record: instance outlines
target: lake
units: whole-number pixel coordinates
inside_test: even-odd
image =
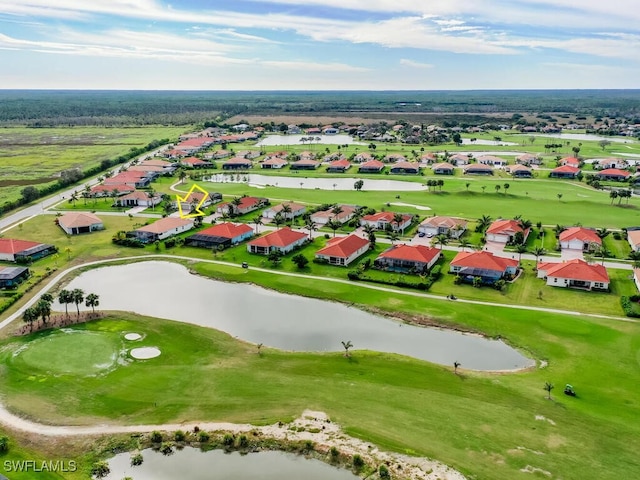
[[[321,144],[326,145],[369,145],[366,143],[358,142],[348,135],[343,134],[329,135],[303,135],[296,134],[292,135],[269,135],[260,140],[256,145],[259,146],[297,145],[310,147]],[[302,143],[301,139],[310,137],[321,139],[319,141],[307,142]]]
[[[596,141],[607,140],[613,143],[634,143],[633,138],[625,137],[618,137],[602,136],[591,134],[581,134],[573,133],[575,134],[565,133],[560,133],[556,134],[532,134],[532,136],[555,138],[567,141],[567,140],[580,141]]]
[[[120,453],[108,461],[111,472],[104,480],[120,480],[127,476],[140,480],[239,480],[252,479],[271,480],[294,479],[317,480],[353,480],[360,478],[347,470],[337,468],[316,459],[309,459],[299,455],[275,451],[266,451],[242,455],[238,452],[226,453],[220,449],[206,452],[191,447],[187,447],[168,456],[150,449],[143,450],[143,464],[138,466],[130,466],[131,453]]]
[[[303,173],[293,176],[277,176],[254,174],[240,174],[215,174],[204,180],[213,183],[247,183],[249,187],[261,188],[268,186],[273,186],[283,188],[332,190],[354,190],[354,183],[359,179],[354,177],[338,178],[322,178],[306,177]],[[363,191],[424,191],[429,188],[420,182],[380,179],[363,179]]]
[[[87,293],[100,294],[100,309],[132,311],[145,315],[195,324],[220,330],[245,341],[291,351],[333,352],[342,350],[341,341],[351,341],[356,349],[395,353],[450,366],[457,360],[464,368],[479,370],[515,370],[536,364],[503,342],[449,330],[421,327],[401,323],[335,302],[284,294],[249,284],[220,282],[192,274],[182,265],[163,261],[146,261],[137,263],[96,268],[82,273],[67,285],[67,289],[81,288]],[[64,311],[63,307],[57,304],[53,308]]]

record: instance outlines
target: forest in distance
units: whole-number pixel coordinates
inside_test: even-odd
[[[607,117],[627,117],[631,123],[640,123],[640,90],[515,90],[439,91],[118,91],[76,90],[0,90],[0,126],[13,126],[17,125],[37,127],[85,125],[113,126],[161,124],[182,125],[194,124],[215,118],[221,120],[243,114],[260,115],[369,116],[384,115],[391,119],[410,115],[420,121],[456,121],[463,118],[474,123],[487,121],[501,114],[518,113],[558,113]]]

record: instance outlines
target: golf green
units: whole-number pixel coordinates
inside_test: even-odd
[[[16,361],[21,362],[34,371],[47,372],[52,374],[93,375],[109,369],[113,366],[118,356],[118,347],[117,340],[106,334],[79,331],[60,331],[32,343],[17,355]]]

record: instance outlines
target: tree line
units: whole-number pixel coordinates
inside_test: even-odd
[[[82,289],[77,288],[72,290],[63,289],[58,294],[57,299],[59,303],[65,306],[65,314],[68,321],[69,317],[68,306],[71,304],[75,304],[77,311],[77,317],[79,320],[80,314],[79,306],[84,302],[85,306],[92,308],[92,313],[95,314],[95,308],[99,306],[99,295],[92,293],[86,295]],[[33,327],[34,323],[41,319],[43,327],[49,324],[52,311],[52,305],[54,301],[54,296],[49,293],[43,293],[34,306],[27,308],[23,313],[22,320],[30,326],[30,331],[33,331]]]

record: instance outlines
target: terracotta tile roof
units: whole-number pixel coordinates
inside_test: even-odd
[[[111,177],[110,176],[110,180],[136,180],[145,177],[145,172],[141,171],[136,171],[128,170],[119,173]]]
[[[478,156],[477,162],[482,163],[486,162],[490,164],[493,163],[506,163],[506,160],[496,156],[492,155],[483,155],[479,157]]]
[[[520,171],[532,172],[532,169],[524,165],[518,164],[507,167],[509,168],[509,172],[514,173]]]
[[[343,205],[339,205],[342,211],[337,215],[333,213],[332,209],[321,211],[316,212],[311,215],[312,217],[316,217],[341,220],[346,219],[356,211],[354,207],[350,205]]]
[[[103,223],[101,219],[97,216],[92,213],[76,212],[71,212],[61,216],[57,219],[60,225],[67,228],[71,228],[86,227],[96,224]]]
[[[293,202],[283,202],[283,203],[270,208],[268,209],[276,213],[277,213],[282,211],[285,205],[289,206],[292,212],[295,212],[300,210],[306,208],[306,206],[302,204],[300,204]]]
[[[566,157],[560,160],[561,165],[579,166],[580,162],[579,158],[573,157]]]
[[[303,159],[295,162],[291,165],[298,166],[302,166],[306,165],[311,166],[318,166],[319,162],[309,159]]]
[[[465,228],[468,222],[465,220],[453,217],[441,216],[435,216],[433,217],[429,217],[424,220],[420,225],[435,227],[446,227],[452,229],[459,225]]]
[[[109,185],[97,185],[91,188],[92,193],[112,192],[117,189],[120,193],[130,192],[134,191],[134,188],[126,184],[122,183],[120,184],[117,183]]]
[[[144,226],[140,228],[136,229],[136,231],[148,232],[150,233],[161,234],[173,229],[188,225],[194,223],[193,219],[184,219],[172,217],[165,217],[149,225]]]
[[[569,165],[563,165],[552,170],[553,173],[567,173],[576,174],[580,172],[580,168]]]
[[[371,169],[381,169],[385,167],[384,163],[378,160],[374,159],[363,162],[360,166],[360,168]]]
[[[252,165],[252,161],[242,157],[234,157],[223,163],[226,165]]]
[[[518,232],[520,232],[526,235],[527,232],[522,228],[516,220],[509,220],[497,220],[492,223],[487,229],[486,233],[497,234],[504,234],[513,235]]]
[[[270,157],[270,158],[262,162],[263,165],[285,165],[288,163],[285,159],[278,157]]]
[[[193,165],[199,165],[209,163],[205,161],[196,157],[186,157],[188,158],[181,159],[180,162],[184,164]]]
[[[366,245],[369,245],[369,241],[352,233],[351,235],[344,237],[336,237],[329,240],[324,248],[315,252],[318,255],[341,258],[347,258]]]
[[[610,169],[605,169],[598,172],[596,175],[601,176],[621,176],[626,178],[626,177],[630,176],[630,172],[623,170],[615,168],[608,168]]]
[[[347,159],[343,158],[338,160],[333,161],[329,164],[329,168],[349,168],[351,164],[350,163]]]
[[[7,238],[0,238],[0,253],[7,254],[12,254],[12,255],[37,246],[42,245],[40,242],[35,242],[23,240]]]
[[[575,259],[568,261],[559,263],[545,262],[538,263],[537,270],[545,271],[547,277],[554,277],[586,281],[609,283],[609,277],[605,267],[598,264],[589,264],[583,260],[579,259]]]
[[[442,162],[440,163],[434,164],[432,167],[433,170],[442,169],[449,169],[453,170],[454,168],[455,167],[451,164],[447,162]]]
[[[119,200],[150,200],[150,199],[147,193],[139,190],[136,190],[128,194],[122,196],[117,199]],[[153,198],[156,200],[161,196],[159,194],[155,194]]]
[[[395,245],[380,254],[378,258],[386,258],[416,262],[429,263],[441,253],[439,249],[425,246],[423,245],[415,245],[417,246],[401,244],[402,245]]]
[[[227,222],[225,223],[217,224],[198,232],[198,235],[214,236],[232,239],[245,234],[249,232],[253,232],[253,230],[249,225],[242,223],[236,224]]]
[[[288,226],[279,230],[271,232],[250,242],[249,245],[264,247],[268,247],[272,246],[281,248],[286,247],[302,239],[306,239],[307,235],[302,232],[293,231]]]
[[[627,234],[628,238],[633,245],[635,246],[640,245],[640,230],[629,230]]]
[[[475,163],[474,164],[470,164],[464,167],[465,172],[470,170],[483,171],[493,171],[493,169],[490,165]]]
[[[517,267],[518,261],[514,259],[505,258],[496,256],[489,252],[485,251],[478,252],[459,252],[451,263],[452,266],[456,266],[504,272],[509,267]]]
[[[362,220],[369,222],[374,222],[385,221],[389,223],[394,223],[394,218],[395,212],[380,212],[370,215],[363,216]],[[401,214],[404,222],[411,220],[413,218],[412,215],[406,214]]]
[[[136,165],[129,167],[128,171],[143,172],[165,172],[164,168],[160,166],[146,165]]]
[[[591,229],[580,227],[572,227],[567,229],[560,233],[559,238],[560,241],[568,241],[576,239],[581,241],[585,243],[596,243],[601,246],[602,241],[595,231]]]
[[[138,165],[145,166],[152,166],[167,167],[173,165],[174,165],[174,163],[158,159],[151,159],[142,162]]]
[[[392,168],[409,169],[419,169],[419,164],[406,161],[407,160],[397,160],[392,166]]]

